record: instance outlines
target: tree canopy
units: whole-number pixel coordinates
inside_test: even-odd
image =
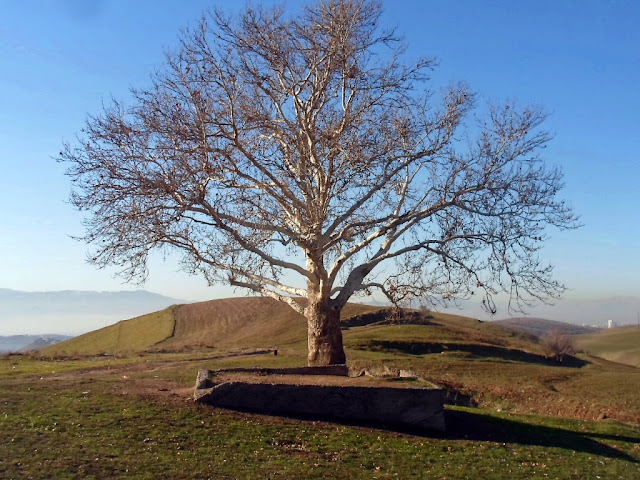
[[[534,299],[553,299],[565,289],[538,255],[549,226],[565,229],[577,225],[573,210],[557,195],[562,187],[562,172],[546,165],[540,154],[551,137],[542,127],[546,116],[539,108],[519,107],[514,102],[478,107],[475,93],[462,83],[434,90],[428,76],[437,63],[432,58],[406,59],[404,41],[393,31],[379,28],[381,4],[368,0],[324,0],[311,4],[292,17],[284,8],[248,7],[234,18],[216,10],[205,16],[197,28],[182,33],[180,45],[154,74],[151,87],[132,90],[130,102],[111,101],[98,116],[90,116],[77,140],[64,146],[59,158],[68,163],[73,185],[72,204],[87,213],[85,240],[95,247],[90,260],[98,266],[118,265],[127,279],[144,279],[149,252],[165,246],[181,252],[185,270],[202,273],[211,284],[224,283],[276,298],[307,316],[309,323],[309,363],[341,363],[344,359],[338,322],[340,310],[353,295],[379,290],[394,302],[415,297],[426,299],[479,297],[491,311],[495,293],[505,291],[516,308]]]

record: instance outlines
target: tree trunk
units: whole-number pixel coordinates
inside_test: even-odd
[[[308,366],[320,366],[340,364],[346,364],[346,359],[343,346],[342,333],[340,327],[340,309],[334,309],[330,307],[326,301],[322,301],[312,302],[310,298],[309,304],[305,313],[308,321]]]

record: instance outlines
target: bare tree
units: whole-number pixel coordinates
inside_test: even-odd
[[[574,337],[560,330],[555,329],[549,332],[541,338],[541,343],[547,356],[551,356],[555,358],[556,362],[561,363],[566,355],[574,355],[577,351],[576,343]]]
[[[427,58],[404,62],[404,45],[394,32],[379,29],[380,4],[370,0],[323,0],[290,17],[283,9],[249,8],[233,19],[218,11],[205,16],[197,29],[183,32],[179,49],[169,55],[148,89],[133,90],[129,107],[114,99],[99,116],[91,116],[76,142],[65,145],[59,159],[70,164],[68,172],[73,182],[72,204],[87,213],[85,240],[96,246],[89,259],[98,266],[117,265],[126,279],[145,279],[148,252],[167,246],[182,252],[185,270],[204,273],[210,284],[226,283],[286,302],[308,320],[308,361],[311,366],[346,362],[339,325],[340,310],[352,296],[380,289],[393,303],[416,296],[431,299],[468,297],[479,291],[487,308],[494,309],[493,296],[504,289],[515,305],[556,296],[565,288],[551,278],[552,268],[541,263],[537,254],[545,238],[545,227],[572,228],[576,220],[570,208],[556,196],[561,188],[562,173],[545,165],[538,154],[550,138],[540,127],[546,116],[537,108],[518,108],[514,105],[491,106],[475,114],[475,96],[465,85],[453,85],[437,93],[428,89],[428,75],[436,61]]]

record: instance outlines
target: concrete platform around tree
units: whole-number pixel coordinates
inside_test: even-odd
[[[346,366],[306,367],[288,369],[257,369],[199,370],[194,395],[195,401],[225,408],[264,413],[274,415],[334,419],[441,431],[445,431],[444,410],[444,394],[443,390],[411,372],[403,371],[386,373],[379,375],[363,371],[354,374]]]

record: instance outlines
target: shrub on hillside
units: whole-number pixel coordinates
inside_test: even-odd
[[[556,362],[561,363],[563,360],[565,355],[572,355],[576,353],[577,349],[575,341],[573,337],[559,330],[553,330],[542,337],[541,342],[547,356],[550,357],[555,357]]]

